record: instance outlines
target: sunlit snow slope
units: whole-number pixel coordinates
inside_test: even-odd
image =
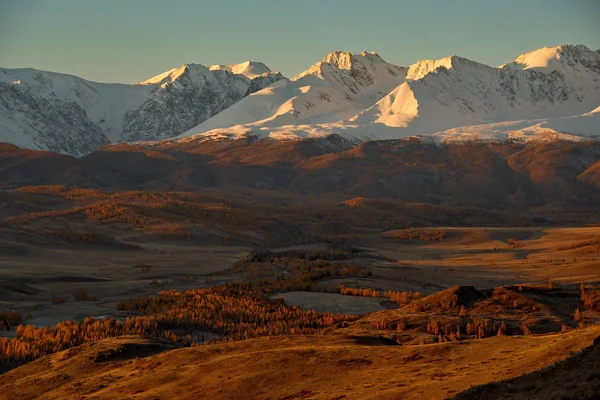
[[[550,139],[554,137],[598,136],[597,113],[592,113],[600,104],[600,52],[591,50],[584,46],[562,46],[540,49],[520,56],[513,62],[497,68],[456,56],[435,60],[422,60],[406,68],[391,65],[372,53],[353,54],[334,52],[290,81],[282,81],[248,97],[180,136],[187,140],[220,137],[235,137],[248,134],[285,139],[334,133],[361,140],[379,138],[397,138],[416,135],[428,135],[441,140]]]

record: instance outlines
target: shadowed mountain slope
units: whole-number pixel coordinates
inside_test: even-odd
[[[551,205],[573,210],[597,207],[600,193],[598,161],[600,157],[600,147],[596,142],[500,143],[471,143],[435,145],[421,140],[375,141],[355,145],[337,136],[331,136],[325,139],[308,139],[296,141],[253,140],[249,138],[232,141],[168,142],[151,145],[134,145],[120,144],[103,148],[79,159],[46,152],[24,150],[5,144],[0,147],[0,188],[7,189],[27,185],[61,184],[94,188],[197,191],[207,187],[237,190],[245,188],[292,192],[298,194],[325,194],[342,197],[394,198],[403,201],[459,206],[521,209]]]

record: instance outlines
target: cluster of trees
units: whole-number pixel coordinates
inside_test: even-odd
[[[7,310],[2,310],[0,313],[0,330],[9,330],[13,327],[23,323],[23,317],[21,313]]]
[[[384,237],[392,239],[401,240],[408,242],[413,242],[414,240],[418,240],[428,242],[441,242],[446,238],[447,234],[445,231],[439,230],[413,230],[409,229],[409,230],[394,231],[386,233]]]
[[[521,248],[525,246],[514,238],[512,237],[507,240],[508,245],[513,249],[517,248]]]
[[[278,209],[270,213],[266,206],[260,209],[239,206],[194,193],[184,192],[147,192],[141,191],[119,192],[105,192],[89,189],[73,189],[62,186],[37,186],[21,188],[21,191],[35,194],[56,196],[75,201],[77,206],[65,209],[46,210],[26,213],[3,220],[2,224],[21,224],[47,218],[53,219],[79,217],[93,222],[123,224],[139,229],[153,228],[158,236],[169,239],[186,239],[190,237],[189,227],[202,223],[212,223],[247,228],[264,234],[272,245],[311,241],[315,238],[310,234],[299,230],[295,227],[296,217],[285,214],[281,217],[282,210]],[[289,229],[294,230],[293,234],[284,231]]]
[[[370,227],[384,231],[408,228],[416,226],[514,226],[530,225],[537,222],[534,218],[529,218],[513,213],[505,213],[473,207],[452,207],[421,203],[390,201],[358,197],[344,202],[342,207],[322,212],[322,219],[333,221],[344,221],[349,217],[358,226]]]
[[[140,318],[123,320],[111,319],[100,320],[88,317],[84,321],[76,322],[68,320],[46,328],[39,328],[32,325],[19,325],[16,331],[16,336],[12,339],[0,338],[0,373],[45,355],[53,353],[77,346],[83,343],[126,334],[140,334],[154,333],[160,335],[156,321],[151,318],[141,319]]]
[[[582,248],[586,248],[580,252],[584,254],[589,253],[600,253],[600,236],[599,236],[592,239],[580,242],[566,246],[562,246],[557,249],[560,250],[569,250]]]
[[[239,261],[234,264],[234,268],[238,268],[251,263],[264,263],[287,264],[292,260],[301,260],[306,262],[317,261],[333,261],[348,260],[354,257],[358,251],[354,248],[347,250],[342,250],[330,244],[326,250],[313,250],[305,249],[289,250],[277,252],[273,252],[269,251],[249,254],[244,260]]]
[[[421,321],[416,324],[412,321],[411,329],[424,330],[427,334],[438,336],[438,342],[458,341],[465,339],[480,339],[493,336],[501,336],[517,332],[509,327],[506,321],[480,317],[466,318],[457,318],[449,316],[437,316],[435,317],[430,317],[425,326]],[[388,330],[394,330],[400,332],[405,331],[409,326],[406,319],[401,319],[400,321],[389,323],[382,319],[374,323],[375,329]]]
[[[108,197],[108,194],[94,189],[78,188],[70,188],[64,185],[47,185],[43,186],[28,186],[17,189],[22,192],[52,196],[62,197],[67,199],[76,201],[94,199],[104,199]]]
[[[93,301],[98,300],[98,298],[94,296],[90,295],[86,289],[82,289],[74,293],[73,298],[74,296],[74,301]]]
[[[496,335],[503,335],[509,333],[509,329],[505,321],[499,321],[478,317],[474,317],[462,322],[449,322],[443,323],[437,318],[431,318],[426,325],[426,332],[435,335],[441,335],[444,339],[443,341],[449,340],[453,341],[468,337],[479,339]]]
[[[282,279],[281,277],[264,279],[254,282],[247,283],[250,287],[262,290],[265,293],[274,293],[292,291],[319,291],[323,290],[316,286],[316,282],[325,279],[344,277],[371,276],[371,271],[352,265],[336,264],[324,262],[315,262],[309,269],[294,270],[289,277]]]
[[[80,216],[95,222],[128,224],[137,227],[146,227],[166,222],[169,222],[159,218],[164,215],[155,215],[158,213],[150,208],[127,204],[123,204],[111,202],[97,202],[88,205],[80,206],[64,210],[53,210],[27,213],[11,218],[5,219],[2,223],[9,224],[20,224],[34,221],[39,219],[48,218],[55,219],[61,217],[73,217]]]
[[[157,317],[161,328],[171,330],[185,328],[191,328],[212,332],[228,340],[237,340],[260,336],[270,336],[291,334],[314,333],[320,329],[339,322],[355,320],[356,316],[339,314],[321,313],[287,305],[280,299],[270,299],[260,292],[252,289],[247,285],[239,284],[192,290],[182,292],[174,291],[161,292],[159,296],[127,300],[119,303],[118,309]]]
[[[383,291],[367,288],[351,288],[343,286],[339,286],[328,290],[345,295],[378,298],[386,298],[393,302],[401,305],[408,304],[423,297],[420,292],[392,291]]]
[[[594,309],[600,309],[600,290],[587,288],[586,289],[585,282],[582,282],[580,289],[581,291],[581,299],[586,307]]]
[[[161,292],[158,296],[131,299],[118,303],[118,309],[135,315],[124,319],[101,319],[87,318],[83,321],[66,321],[49,328],[37,328],[30,325],[17,327],[15,339],[0,338],[0,368],[7,369],[35,359],[43,355],[59,351],[88,342],[110,337],[131,334],[154,336],[160,336],[187,345],[198,344],[190,337],[190,332],[203,331],[218,335],[222,341],[240,340],[254,337],[296,334],[311,334],[334,324],[357,319],[354,315],[323,313],[287,305],[280,299],[271,299],[247,284],[239,284],[192,290],[182,292],[174,291]]]
[[[451,295],[433,295],[428,298],[424,298],[419,301],[419,299],[415,299],[411,304],[411,311],[415,313],[419,312],[446,311],[456,308],[460,305],[458,295],[453,294]]]
[[[191,234],[189,230],[179,225],[171,225],[161,225],[155,228],[154,232],[160,236],[165,239],[191,239]]]
[[[476,317],[471,319],[471,321],[467,322],[465,329],[467,335],[472,335],[478,338],[483,338],[495,335],[503,335],[509,333],[508,328],[505,322],[503,321],[500,322],[486,318],[480,318]]]
[[[205,196],[187,192],[148,192],[138,191],[109,193],[90,189],[74,189],[63,186],[37,186],[20,188],[21,191],[38,194],[57,196],[76,201],[80,205],[64,210],[54,210],[28,213],[9,219],[15,222],[26,222],[41,218],[55,218],[65,216],[82,215],[96,222],[111,222],[124,223],[136,226],[143,227],[161,223],[177,221],[177,216],[183,215],[201,220],[209,220],[222,221],[231,217],[232,209],[229,205],[214,200]]]
[[[372,276],[371,271],[349,263],[337,262],[352,258],[352,252],[345,252],[333,249],[319,251],[298,250],[276,253],[268,252],[251,254],[245,259],[237,262],[230,268],[230,272],[240,273],[257,280],[252,285],[268,293],[297,290],[308,291],[317,291],[315,283],[320,280],[338,277]]]
[[[50,236],[64,241],[71,242],[82,242],[82,243],[99,245],[108,244],[117,244],[118,242],[99,233],[95,232],[78,231],[63,229],[43,229],[42,231],[46,236]]]
[[[535,312],[540,310],[540,304],[531,298],[520,293],[524,291],[535,292],[547,292],[551,291],[550,287],[541,288],[537,288],[520,285],[517,285],[518,292],[508,288],[498,288],[493,291],[492,295],[492,299],[501,305],[508,306],[516,310],[519,310],[526,313],[531,312]]]

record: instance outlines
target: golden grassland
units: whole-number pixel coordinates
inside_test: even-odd
[[[117,192],[44,185],[0,193],[0,336],[0,366],[4,371],[23,365],[0,376],[1,398],[22,391],[22,398],[38,398],[46,386],[45,398],[67,398],[75,396],[145,398],[189,398],[190,393],[212,398],[449,398],[475,385],[522,376],[559,361],[589,345],[598,332],[600,317],[600,227],[535,226],[539,219],[509,212],[358,198],[345,199],[254,191],[225,198],[220,190],[209,195],[183,192]],[[361,316],[309,309],[314,294],[331,299],[341,312],[344,299],[377,301],[382,310]],[[278,296],[295,292],[298,306],[288,305]],[[366,303],[363,309],[354,305],[358,315],[374,308]]]

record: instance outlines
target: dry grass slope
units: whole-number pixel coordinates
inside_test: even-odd
[[[541,370],[516,378],[496,383],[492,383],[470,389],[454,398],[457,400],[476,400],[486,398],[502,400],[597,400],[600,395],[600,336],[594,340],[594,344],[580,353]]]
[[[444,399],[457,395],[473,386],[515,378],[561,361],[591,345],[594,339],[600,335],[600,327],[596,326],[557,335],[521,337],[498,337],[473,341],[415,346],[367,345],[353,338],[326,335],[304,336],[266,337],[237,342],[170,350],[170,345],[162,341],[129,337],[108,339],[44,357],[0,376],[0,399],[57,399],[76,398],[183,399],[196,398],[229,399],[251,398],[256,399],[397,399]],[[597,376],[597,351],[588,351],[547,371],[564,371],[577,382]],[[542,393],[551,393],[549,385]]]

